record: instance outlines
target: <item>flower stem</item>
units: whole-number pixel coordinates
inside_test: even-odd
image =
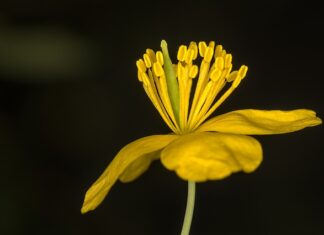
[[[189,181],[188,182],[188,190],[187,203],[185,215],[181,233],[181,235],[189,235],[190,231],[191,224],[194,210],[195,198],[195,182]]]

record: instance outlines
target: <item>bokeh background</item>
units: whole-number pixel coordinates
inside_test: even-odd
[[[323,101],[323,9],[313,1],[291,1],[287,0],[263,1],[151,1],[143,4],[138,1],[53,1],[36,1],[2,0],[0,6],[0,75],[0,235],[59,234],[103,234],[132,235],[153,234],[160,235],[180,233],[186,199],[187,184],[173,173],[165,170],[158,161],[137,181],[127,184],[117,183],[103,204],[93,212],[81,216],[80,209],[85,191],[104,169],[121,147],[140,137],[169,131],[149,101],[137,80],[136,61],[148,47],[158,50],[161,38],[167,39],[171,53],[175,57],[177,46],[195,40],[215,40],[233,54],[235,69],[244,64],[249,66],[248,76],[236,91],[215,113],[221,113],[243,108],[276,109],[308,108],[316,110],[320,117],[324,118]],[[259,169],[253,174],[238,173],[224,180],[198,184],[196,205],[191,234],[248,235],[324,234],[323,172],[324,166],[323,127],[319,126],[291,134],[259,137],[264,149],[264,161]]]

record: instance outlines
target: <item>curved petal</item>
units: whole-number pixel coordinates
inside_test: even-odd
[[[152,161],[153,161],[159,158],[160,156],[160,150],[150,153],[146,154],[145,154],[140,157],[133,162],[129,165],[127,167],[119,177],[119,180],[124,183],[127,183],[132,181],[139,177],[142,174],[148,169]]]
[[[220,115],[213,118],[201,125],[197,130],[198,132],[207,131],[214,131],[226,133],[252,135],[256,135],[279,134],[292,132],[300,130],[304,128],[318,125],[322,123],[321,119],[317,117],[315,111],[304,109],[300,109],[289,111],[283,111],[277,110],[269,111],[261,110],[248,109],[244,110],[239,110]]]
[[[162,163],[167,169],[176,171],[179,177],[183,179],[198,182],[209,180],[216,180],[224,178],[237,171],[252,172],[258,167],[262,160],[262,150],[261,146],[257,140],[249,136],[219,133],[214,133],[204,132],[202,133],[193,133],[182,136],[168,145],[168,146],[161,151],[161,159]]]
[[[124,179],[132,180],[137,177],[142,173],[148,168],[150,162],[143,163],[144,161],[138,160],[147,157],[152,159],[153,153],[163,148],[179,136],[173,135],[153,135],[155,136],[150,136],[139,139],[127,145],[119,151],[119,152],[96,182],[89,188],[85,196],[84,202],[81,211],[83,213],[93,210],[101,203],[108,193],[111,188],[119,178],[124,174]],[[140,170],[134,169],[134,166],[139,166]],[[145,165],[142,166],[138,163],[142,163]],[[134,174],[130,171],[135,170]],[[125,170],[129,170],[126,174]]]

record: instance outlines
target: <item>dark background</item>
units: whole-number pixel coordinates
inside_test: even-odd
[[[195,40],[215,40],[233,54],[236,70],[242,63],[249,66],[248,76],[236,91],[215,113],[221,113],[244,108],[271,109],[284,109],[307,108],[316,110],[320,117],[324,117],[323,102],[323,9],[311,1],[176,1],[172,3],[156,1],[146,3],[122,1],[117,2],[105,1],[1,1],[0,14],[0,227],[0,235],[41,234],[136,234],[180,234],[186,199],[186,182],[180,180],[175,174],[164,169],[159,162],[155,162],[147,173],[133,183],[125,184],[117,183],[102,205],[95,211],[82,216],[79,212],[85,192],[94,180],[98,177],[120,148],[138,138],[149,135],[170,132],[149,101],[137,80],[137,72],[135,62],[147,48],[159,49],[160,40],[164,38],[168,41],[170,52],[174,57],[178,45]],[[264,151],[264,160],[260,168],[253,174],[238,173],[224,180],[198,184],[196,205],[191,234],[215,234],[224,235],[249,234],[253,235],[324,234],[323,147],[323,127],[320,126],[285,135],[256,137],[261,141]]]

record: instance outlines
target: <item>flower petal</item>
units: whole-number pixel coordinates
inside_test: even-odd
[[[152,161],[158,159],[160,156],[160,150],[150,153],[146,154],[145,154],[140,157],[133,162],[129,165],[127,167],[119,177],[119,180],[124,183],[130,182],[136,179],[148,169]]]
[[[247,173],[253,171],[258,167],[262,160],[262,150],[261,146],[257,140],[249,136],[219,133],[213,133],[205,132],[203,133],[193,133],[182,136],[168,145],[161,153],[161,159],[162,163],[167,169],[176,171],[179,177],[183,179],[198,182],[209,180],[216,180],[224,178],[235,172],[242,170]]]
[[[214,131],[226,133],[254,135],[280,134],[292,132],[300,130],[306,127],[309,127],[321,124],[322,122],[320,118],[316,117],[316,113],[314,111],[305,109],[300,109],[289,111],[283,111],[277,110],[269,111],[261,110],[247,109],[245,110],[239,110],[220,115],[213,118],[201,125],[197,130],[198,132],[207,131]]]
[[[153,135],[155,136],[150,136],[139,139],[129,144],[122,148],[103,173],[97,180],[90,188],[87,192],[85,196],[84,202],[81,211],[82,213],[86,213],[90,210],[94,210],[103,200],[106,196],[111,188],[115,183],[119,177],[123,176],[126,181],[131,180],[137,177],[142,173],[148,168],[150,162],[143,160],[143,161],[138,159],[148,158],[153,160],[152,155],[163,148],[179,136],[173,135]],[[134,166],[140,167],[139,170],[135,169]],[[145,164],[141,167],[140,163]],[[127,174],[124,170],[128,170]],[[135,170],[134,173],[130,171]]]

